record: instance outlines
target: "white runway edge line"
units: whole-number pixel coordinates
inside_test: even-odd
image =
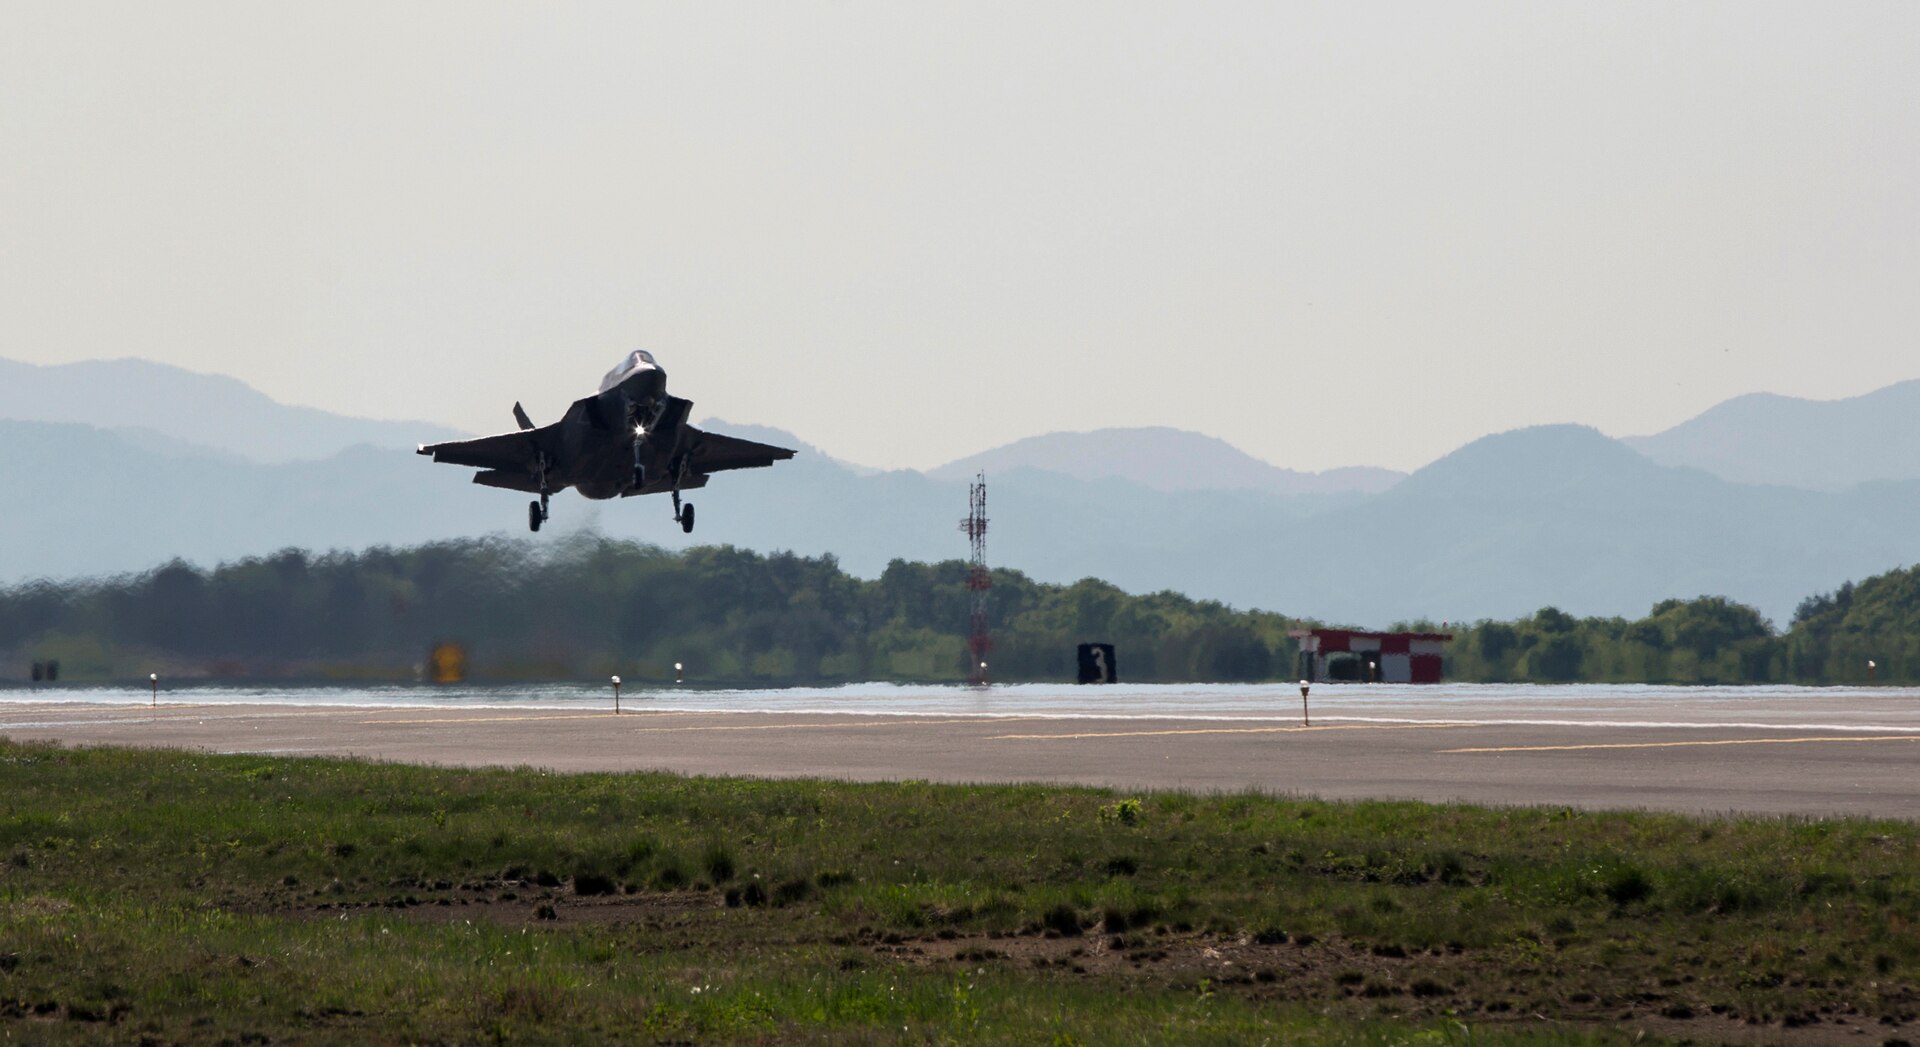
[[[1439,723],[1587,730],[1808,730],[1906,732],[1920,729],[1920,688],[1813,688],[1782,686],[1695,688],[1637,685],[1321,685],[1314,688],[1316,722],[1424,726]],[[1024,718],[1037,722],[1284,725],[1297,723],[1298,690],[1270,685],[1118,685],[1104,688],[1027,684],[978,689],[952,685],[849,684],[843,686],[713,690],[639,689],[628,699],[634,712],[661,715],[738,715],[889,719],[937,715],[954,720]],[[136,717],[282,720],[302,716],[327,717],[346,707],[374,715],[401,710],[468,715],[484,710],[532,713],[600,712],[609,704],[602,684],[536,684],[455,688],[395,685],[371,687],[182,687],[150,713],[148,688],[88,687],[53,691],[0,687],[0,731],[7,719],[74,722],[90,715],[131,725]]]
[[[1522,719],[1516,718],[1479,719],[1456,717],[1437,719],[1338,716],[1315,717],[1330,721],[1437,726],[1503,726],[1701,730],[1730,730],[1870,732],[1908,734],[1920,734],[1920,726],[1905,726],[1870,724],[1767,723],[1734,721],[1716,722],[1619,720]]]
[[[1319,722],[1417,726],[1489,727],[1559,727],[1585,729],[1811,731],[1895,734],[1920,734],[1920,727],[1873,723],[1833,723],[1517,718],[1443,717],[1439,718],[1330,715],[1315,716]],[[936,714],[953,720],[1010,721],[1211,722],[1262,724],[1295,724],[1297,717],[1277,716],[1161,713],[999,712],[932,710],[859,710],[844,708],[688,708],[664,705],[635,711],[636,722],[650,712],[782,716],[905,718]],[[327,704],[317,706],[291,704],[279,709],[251,705],[219,703],[211,707],[179,710],[175,715],[146,716],[121,720],[74,719],[7,722],[0,718],[0,732],[100,725],[104,723],[138,724],[203,718],[240,719],[275,719],[326,711],[346,713],[377,711],[431,711],[449,714],[516,711],[560,713],[589,711],[558,703],[420,706]],[[93,707],[118,707],[118,703],[76,702]]]

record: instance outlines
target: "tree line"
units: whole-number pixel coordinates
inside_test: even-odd
[[[726,546],[674,551],[592,535],[578,535],[541,548],[519,540],[479,539],[316,555],[293,549],[203,569],[178,560],[138,575],[61,582],[41,581],[0,590],[0,678],[24,679],[32,661],[58,660],[64,681],[140,678],[152,671],[173,677],[410,680],[419,676],[435,644],[458,643],[474,680],[590,679],[616,673],[633,682],[671,680],[682,663],[690,682],[760,684],[962,680],[967,674],[966,632],[971,600],[965,562],[892,563],[872,581],[848,576],[832,556],[765,555]],[[1443,630],[1429,622],[1399,622],[1392,628],[1452,632],[1446,678],[1465,682],[1838,683],[1875,681],[1920,681],[1920,567],[1879,576],[1804,601],[1783,633],[1752,608],[1720,597],[1662,601],[1643,618],[1577,618],[1550,607],[1516,621],[1480,621]],[[1132,595],[1097,579],[1056,586],[1004,569],[992,572],[990,678],[1003,682],[1071,680],[1079,642],[1115,643],[1122,679],[1135,682],[1244,682],[1294,679],[1299,665],[1289,628],[1321,623],[1164,592]]]
[[[1572,682],[1813,685],[1920,682],[1920,568],[1892,572],[1803,600],[1785,632],[1780,632],[1755,609],[1720,596],[1663,600],[1642,618],[1604,617],[1575,618],[1551,606],[1512,622],[1484,621],[1454,629],[1447,660],[1450,678],[1478,682]]]

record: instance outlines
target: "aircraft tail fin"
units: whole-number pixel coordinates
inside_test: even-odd
[[[528,416],[519,402],[515,402],[513,409],[513,415],[520,429],[524,431],[536,428]]]

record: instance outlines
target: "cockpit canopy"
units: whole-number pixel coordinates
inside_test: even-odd
[[[608,373],[602,381],[599,392],[604,393],[616,387],[637,372],[644,370],[660,371],[659,367],[653,356],[645,350],[634,350],[625,355],[617,366]]]

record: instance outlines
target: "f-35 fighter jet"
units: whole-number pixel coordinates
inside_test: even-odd
[[[599,499],[671,492],[675,519],[688,534],[694,529],[694,505],[682,503],[681,492],[705,486],[712,472],[765,466],[794,457],[793,450],[705,432],[687,423],[692,402],[665,393],[666,374],[649,352],[635,350],[604,377],[597,394],[574,402],[559,422],[536,428],[518,402],[512,410],[520,431],[474,439],[419,446],[418,453],[439,462],[479,468],[474,483],[537,494],[527,511],[530,530],[537,532],[548,517],[549,496],[572,486],[588,498]]]

